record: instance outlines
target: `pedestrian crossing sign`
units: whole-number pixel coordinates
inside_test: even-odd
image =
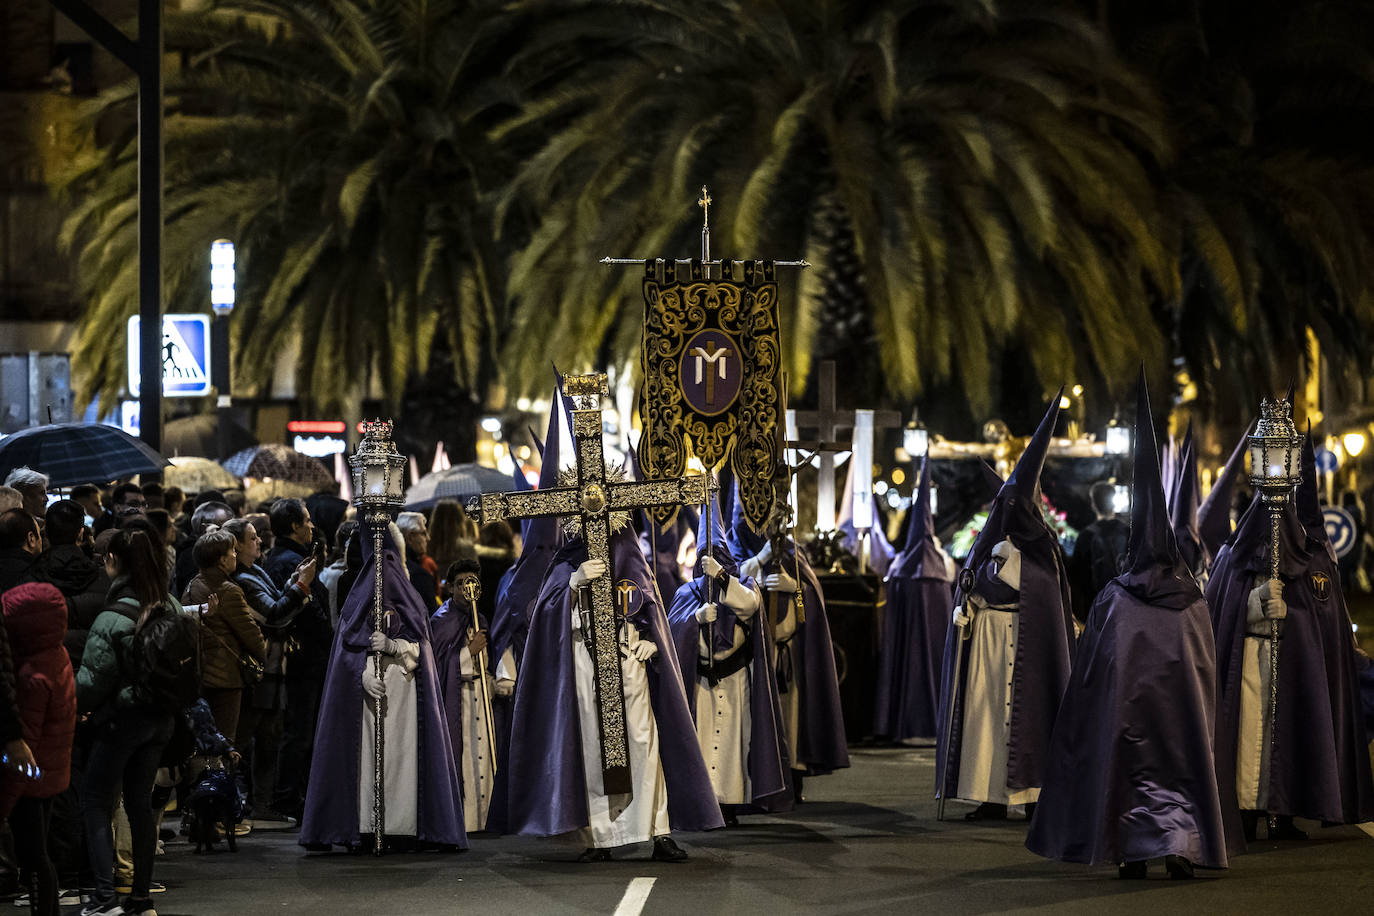
[[[211,392],[210,369],[210,316],[198,314],[165,314],[162,320],[162,385],[164,397],[190,397],[207,395]],[[131,397],[138,397],[140,393],[140,316],[134,315],[129,319],[127,337],[128,388]]]

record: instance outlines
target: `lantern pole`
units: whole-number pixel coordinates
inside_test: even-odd
[[[1280,525],[1284,510],[1301,478],[1298,434],[1292,420],[1290,401],[1265,399],[1261,403],[1261,417],[1254,434],[1250,438],[1251,464],[1251,480],[1268,510],[1270,518],[1270,582],[1280,581]],[[1279,621],[1271,614],[1269,624],[1269,752],[1271,773],[1277,744],[1278,654]],[[1271,809],[1266,818],[1271,838],[1277,828],[1277,819]],[[1274,597],[1271,583],[1271,602]]]
[[[362,512],[373,533],[374,578],[373,583],[373,630],[384,634],[383,583],[384,540],[392,512],[403,505],[402,486],[405,458],[398,453],[392,441],[392,423],[388,420],[364,421],[364,438],[349,460],[354,479],[354,503]],[[385,809],[385,693],[374,700],[374,856],[382,856],[384,847]],[[384,674],[381,653],[372,653],[375,676],[382,681]]]

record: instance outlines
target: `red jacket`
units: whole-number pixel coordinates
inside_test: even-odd
[[[41,778],[32,782],[7,769],[0,781],[0,816],[7,817],[16,799],[22,796],[46,798],[60,793],[69,785],[71,753],[77,713],[74,675],[63,643],[67,621],[67,604],[58,588],[46,583],[29,583],[8,590],[0,600],[16,672],[16,695],[25,738],[42,772]]]

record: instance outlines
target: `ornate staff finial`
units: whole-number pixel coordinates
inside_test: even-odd
[[[712,202],[707,185],[702,185],[702,197],[697,202],[703,211],[702,246],[702,261],[707,264],[710,260],[710,238],[709,207]]]

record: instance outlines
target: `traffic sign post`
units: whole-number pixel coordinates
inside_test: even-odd
[[[1353,516],[1343,508],[1332,506],[1327,506],[1322,509],[1325,530],[1338,559],[1344,559],[1356,546],[1358,534]]]
[[[195,397],[208,395],[211,391],[210,317],[202,314],[167,314],[162,317],[161,374],[163,393],[165,397]],[[134,315],[128,321],[128,386],[131,397],[139,397],[141,388],[140,330],[141,324],[140,316]]]

